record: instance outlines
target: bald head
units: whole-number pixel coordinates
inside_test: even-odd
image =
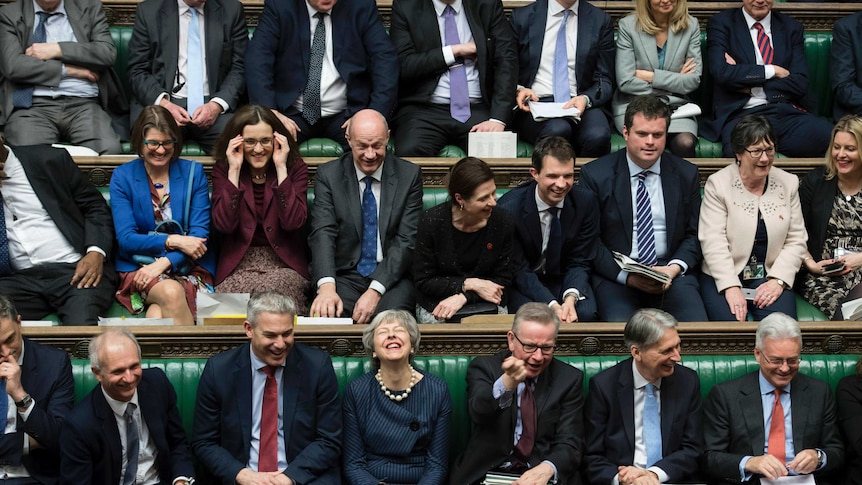
[[[355,165],[364,175],[372,175],[383,163],[389,138],[389,129],[385,117],[375,110],[366,109],[358,112],[351,117],[346,134],[346,138],[351,148]]]

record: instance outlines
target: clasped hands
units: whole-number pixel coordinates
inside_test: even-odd
[[[661,485],[657,474],[651,471],[632,466],[618,466],[618,480],[620,485]]]
[[[782,461],[771,455],[764,455],[750,458],[745,465],[745,470],[748,472],[758,474],[770,479],[775,479],[779,477],[788,475],[788,472],[793,472],[797,474],[810,474],[817,470],[818,462],[817,450],[812,449],[807,449],[797,453],[793,460],[785,465]]]
[[[516,98],[517,107],[525,112],[530,112],[528,101],[539,101],[539,99],[535,92],[529,88],[522,88],[517,91]],[[563,109],[576,108],[580,114],[583,114],[586,109],[587,102],[585,95],[580,95],[571,98],[563,107]]]

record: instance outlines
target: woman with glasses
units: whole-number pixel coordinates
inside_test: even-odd
[[[745,321],[749,313],[758,321],[772,312],[781,312],[795,318],[797,314],[794,295],[791,288],[805,252],[806,234],[801,211],[797,177],[773,166],[776,137],[771,123],[763,116],[752,115],[744,117],[731,132],[731,144],[736,158],[735,162],[709,177],[705,187],[698,228],[703,256],[702,273],[699,278],[702,296],[709,318],[714,321]]]
[[[362,336],[363,345],[371,358],[372,371],[352,380],[346,387],[343,406],[343,458],[344,484],[362,485],[383,483],[437,485],[444,484],[447,475],[451,406],[449,391],[445,382],[437,377],[413,367],[414,356],[422,336],[413,316],[404,310],[388,310],[378,314],[364,330]]]
[[[132,127],[131,142],[140,157],[117,168],[112,175],[110,185],[111,206],[119,248],[116,265],[121,281],[116,297],[125,308],[135,314],[146,311],[146,316],[153,318],[173,318],[175,325],[193,325],[197,290],[211,291],[216,258],[208,248],[210,209],[207,179],[201,164],[179,158],[182,147],[181,132],[170,112],[159,106],[149,106],[144,108]]]
[[[220,237],[220,256],[215,280],[217,292],[242,293],[265,288],[280,291],[293,299],[300,313],[304,313],[309,274],[305,243],[304,225],[307,218],[306,192],[308,183],[307,166],[300,157],[298,148],[292,137],[271,110],[259,105],[246,105],[236,111],[215,145],[213,175],[213,224]]]
[[[833,320],[844,320],[852,316],[843,314],[842,302],[862,298],[862,244],[862,157],[859,152],[862,147],[862,118],[856,115],[848,115],[839,120],[832,132],[832,141],[825,155],[825,166],[816,168],[803,179],[800,186],[800,198],[808,236],[808,251],[804,258],[803,264],[807,272],[802,285],[802,296]]]
[[[461,318],[474,314],[505,313],[504,291],[513,278],[512,258],[514,231],[514,221],[507,212],[496,207],[496,188],[493,172],[485,162],[472,156],[457,162],[449,171],[447,185],[449,200],[425,212],[417,234],[413,273],[417,296],[416,314],[420,323],[460,322]]]

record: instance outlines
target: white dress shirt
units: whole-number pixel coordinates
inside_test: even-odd
[[[333,50],[333,27],[330,11],[326,11],[327,15],[323,16],[324,26],[326,27],[325,50],[322,66],[320,86],[321,116],[326,117],[337,115],[345,110],[347,106],[347,85],[340,75],[334,63]],[[314,16],[318,11],[306,2],[308,13],[310,20],[309,26],[310,30],[310,47],[313,42],[314,34],[319,20]],[[302,113],[303,101],[303,94],[301,92],[293,106]],[[298,51],[295,55],[301,55]]]
[[[554,95],[554,62],[556,50],[556,42],[563,15],[564,8],[555,0],[549,0],[541,56],[536,75],[532,87],[537,96],[541,98]],[[570,97],[577,94],[576,64],[578,21],[577,11],[580,1],[576,1],[573,6],[569,9],[570,13],[566,25],[566,51],[568,63],[568,75],[570,87]]]

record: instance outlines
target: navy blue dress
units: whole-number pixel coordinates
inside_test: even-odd
[[[414,387],[410,395],[401,402],[391,400],[383,394],[375,377],[375,371],[363,375],[349,383],[344,395],[343,434],[343,468],[347,485],[376,484],[383,481],[389,484],[408,484],[437,485],[445,482],[448,463],[448,445],[451,409],[451,401],[448,389],[444,381],[437,377],[423,372],[423,377]]]

